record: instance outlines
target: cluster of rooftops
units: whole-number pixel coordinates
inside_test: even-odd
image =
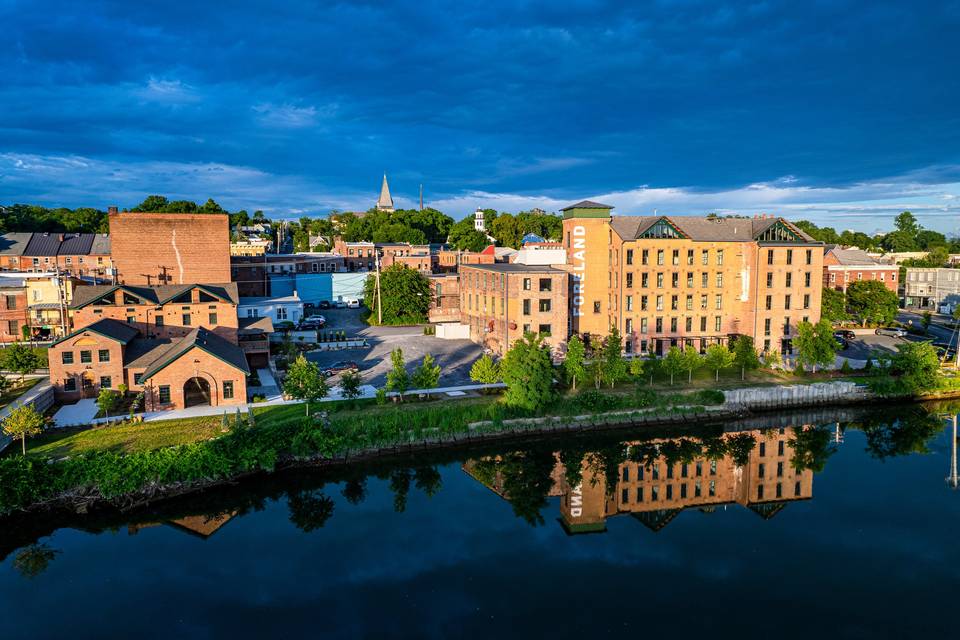
[[[0,255],[15,256],[101,255],[110,255],[111,251],[110,238],[109,234],[78,233],[29,232],[12,232],[0,234]]]

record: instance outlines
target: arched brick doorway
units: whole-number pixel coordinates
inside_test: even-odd
[[[207,406],[212,405],[210,384],[205,378],[199,377],[194,377],[187,380],[184,384],[183,390],[184,398],[184,407],[199,406]]]

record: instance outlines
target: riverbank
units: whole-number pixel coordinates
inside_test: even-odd
[[[661,397],[642,389],[625,396],[590,391],[558,400],[547,415],[527,415],[509,409],[490,397],[471,403],[433,403],[381,406],[368,403],[340,410],[332,406],[329,411],[309,419],[288,413],[286,417],[242,415],[221,426],[222,433],[208,440],[159,449],[122,453],[114,448],[95,450],[54,460],[32,457],[9,457],[0,461],[0,513],[64,510],[84,512],[97,507],[128,509],[231,482],[255,474],[297,467],[342,466],[377,458],[430,450],[557,435],[651,426],[695,426],[745,418],[754,412],[803,407],[877,402],[880,398],[852,382],[743,389],[737,392],[681,394]]]

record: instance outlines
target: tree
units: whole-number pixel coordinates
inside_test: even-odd
[[[305,401],[305,414],[309,416],[310,403],[315,402],[327,396],[329,389],[325,380],[316,364],[309,361],[301,353],[288,368],[283,384],[284,393],[291,397]]]
[[[25,457],[25,441],[27,437],[31,437],[37,435],[42,432],[44,424],[44,417],[36,410],[32,404],[28,404],[19,406],[13,409],[3,421],[2,428],[4,433],[13,438],[21,441],[22,449],[22,453]]]
[[[30,347],[18,341],[6,349],[3,354],[3,364],[9,370],[16,372],[20,374],[20,382],[23,383],[25,375],[31,373],[41,366],[41,359]]]
[[[548,346],[543,343],[540,335],[527,334],[524,338],[516,341],[501,362],[501,368],[503,379],[507,386],[504,401],[506,405],[533,411],[545,406],[553,398],[553,367]]]
[[[340,393],[342,397],[351,400],[361,396],[361,390],[362,378],[359,372],[355,371],[346,371],[341,375],[340,382]]]
[[[911,393],[917,394],[934,389],[938,386],[941,376],[940,363],[935,348],[928,342],[907,342],[897,345],[898,353],[893,356],[891,364],[893,372],[900,374],[901,386]]]
[[[301,490],[288,495],[289,520],[299,529],[305,532],[310,532],[323,527],[333,514],[335,505],[333,500],[321,492],[308,490]]]
[[[117,407],[120,401],[120,394],[108,388],[101,388],[96,401],[98,407],[105,417],[109,417],[111,412]]]
[[[0,373],[0,396],[7,392],[12,385],[11,381]]]
[[[412,375],[412,383],[415,389],[428,389],[437,387],[438,385],[441,372],[441,367],[436,363],[432,355],[428,353],[424,357],[420,365],[414,371]]]
[[[410,388],[410,377],[406,370],[403,358],[403,353],[401,347],[391,351],[391,357],[392,369],[387,373],[386,386],[388,390],[396,392],[399,396],[401,403],[403,399],[403,393]]]
[[[932,321],[932,315],[930,311],[925,311],[922,316],[920,324],[924,331],[925,335],[929,334],[929,328]]]
[[[476,230],[474,226],[474,218],[472,214],[453,225],[447,240],[456,250],[480,252],[491,243],[484,233]]]
[[[912,237],[915,237],[922,229],[915,216],[910,211],[904,211],[895,218],[894,225],[897,230],[907,234]]]
[[[672,346],[661,360],[661,365],[666,373],[670,376],[670,386],[674,384],[675,375],[682,373],[686,370],[686,364],[683,353],[677,346]]]
[[[752,337],[744,335],[740,335],[735,341],[734,346],[734,363],[741,368],[741,379],[745,381],[745,374],[747,370],[752,370],[757,369],[760,365],[760,361]]]
[[[379,301],[381,307],[383,324],[417,324],[426,322],[432,299],[432,288],[430,282],[423,274],[400,263],[396,263],[381,272],[380,281],[380,290],[383,299]],[[367,277],[364,288],[365,300],[371,311],[370,318],[371,324],[378,321],[376,277],[372,274]]]
[[[627,370],[627,364],[622,355],[622,341],[620,333],[616,327],[611,327],[610,331],[603,343],[602,358],[602,375],[605,381],[612,387],[626,376]]]
[[[703,364],[703,360],[697,349],[689,345],[682,351],[682,356],[683,370],[688,372],[688,382],[692,383],[692,373]]]
[[[639,357],[635,357],[630,360],[628,371],[630,375],[638,384],[644,375],[646,367],[645,361]]]
[[[494,384],[501,381],[500,366],[488,355],[485,354],[475,361],[470,370],[469,376],[471,380],[480,384]]]
[[[846,296],[844,292],[826,287],[822,289],[821,310],[821,317],[826,319],[834,323],[838,323],[850,318],[846,309]]]
[[[895,293],[886,288],[883,282],[873,280],[852,282],[847,289],[847,302],[850,309],[860,320],[863,325],[872,322],[883,324],[892,322],[896,316],[899,300]]]
[[[586,368],[584,364],[585,354],[585,348],[582,340],[578,335],[574,335],[568,340],[567,347],[567,352],[563,363],[563,367],[574,391],[576,390],[578,380],[582,380],[586,375]]]
[[[797,359],[799,364],[812,366],[814,373],[818,365],[825,366],[833,363],[838,346],[832,332],[832,327],[827,320],[821,320],[815,325],[805,321],[800,322],[797,327],[797,334],[793,340],[793,345],[797,353]]]
[[[728,368],[734,364],[736,358],[734,353],[729,350],[726,346],[719,344],[714,344],[707,347],[705,358],[705,363],[708,368],[715,371],[715,379],[719,382],[719,374],[720,370]]]

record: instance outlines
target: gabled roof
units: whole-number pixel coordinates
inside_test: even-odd
[[[90,254],[97,255],[110,255],[111,251],[111,242],[109,234],[96,234],[93,240],[90,250]]]
[[[88,326],[78,329],[64,337],[57,340],[50,345],[53,346],[68,340],[85,332],[92,332],[109,339],[115,340],[121,344],[126,345],[138,335],[139,331],[135,328],[125,323],[112,319],[104,318]]]
[[[58,255],[89,255],[94,238],[94,234],[64,234],[58,250]]]
[[[588,200],[585,200],[561,209],[561,211],[566,211],[576,209],[613,209],[613,206]]]
[[[0,235],[0,255],[17,256],[22,256],[33,234],[24,232],[14,232]]]
[[[806,242],[816,242],[813,238],[782,218],[703,217],[699,216],[612,216],[610,226],[622,239],[631,240],[639,238],[646,231],[659,221],[664,220],[690,239],[696,241],[710,242],[715,241],[748,242],[756,240],[761,234],[779,222],[783,224],[788,230]]]
[[[202,327],[198,327],[182,338],[172,342],[168,348],[161,350],[157,349],[157,356],[147,367],[143,374],[142,380],[148,379],[196,347],[201,350],[246,374],[250,373],[245,355],[240,347],[222,338]]]
[[[840,265],[851,266],[875,266],[881,263],[861,249],[857,248],[843,248],[837,245],[831,245],[826,248],[825,253],[833,256]]]
[[[83,307],[107,296],[119,289],[127,292],[143,300],[145,304],[161,305],[195,288],[199,289],[226,302],[234,304],[239,304],[239,296],[236,282],[224,284],[196,284],[147,286],[143,285],[99,285],[79,287],[74,291],[74,299],[70,309],[78,309]]]

